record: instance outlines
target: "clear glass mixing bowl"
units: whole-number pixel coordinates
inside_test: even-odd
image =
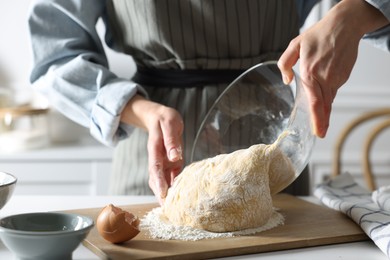
[[[295,179],[299,176],[308,163],[316,139],[312,133],[307,98],[297,72],[292,83],[288,85],[284,84],[276,61],[269,61],[255,66],[249,69],[232,82],[213,104],[198,130],[192,151],[191,158],[192,162],[222,154],[229,153],[239,149],[244,149],[255,144],[273,144],[284,130],[289,134],[278,142],[278,146],[291,161],[295,172]]]

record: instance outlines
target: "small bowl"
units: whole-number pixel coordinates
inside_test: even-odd
[[[11,251],[20,259],[72,259],[72,252],[78,247],[80,243],[88,234],[94,224],[91,218],[82,215],[63,213],[46,212],[42,213],[28,213],[9,216],[5,217],[0,220],[0,237],[5,246]]]
[[[15,188],[17,182],[17,178],[11,174],[3,172],[0,172],[0,209],[4,207],[11,197]]]
[[[308,102],[305,91],[301,84],[299,75],[295,73],[294,79],[288,86],[283,83],[282,76],[276,61],[269,61],[254,66],[246,71],[233,81],[217,99],[211,107],[201,124],[194,142],[191,157],[191,162],[213,157],[220,154],[229,153],[241,149],[245,149],[256,144],[273,144],[282,132],[286,131],[289,134],[276,144],[290,160],[294,169],[295,177],[291,182],[280,185],[278,192],[286,187],[299,176],[308,163],[315,141],[311,127]]]

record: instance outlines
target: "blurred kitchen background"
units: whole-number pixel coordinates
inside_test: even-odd
[[[112,148],[105,147],[90,137],[88,130],[75,124],[50,107],[49,103],[31,89],[29,82],[29,74],[31,67],[31,57],[27,27],[27,12],[31,0],[22,1],[0,1],[0,109],[0,171],[10,172],[19,178],[15,194],[55,195],[107,194],[107,185],[111,164]],[[362,41],[357,63],[348,82],[340,91],[334,102],[330,128],[326,138],[317,140],[310,163],[312,186],[317,184],[332,174],[332,166],[336,140],[348,122],[365,112],[381,108],[390,107],[390,54],[375,48]],[[343,171],[350,171],[363,185],[362,168],[362,145],[368,131],[376,121],[356,130],[348,139],[342,154]],[[390,140],[387,132],[383,132],[375,141],[372,156],[377,183],[390,185]],[[131,58],[113,52],[106,48],[112,70],[121,77],[130,77],[135,68]],[[303,30],[320,18],[331,6],[331,0],[325,0],[314,8]],[[3,107],[18,106],[17,110],[8,111]],[[104,27],[99,22],[98,27],[103,36]]]

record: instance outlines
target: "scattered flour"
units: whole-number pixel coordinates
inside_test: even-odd
[[[145,217],[141,221],[140,226],[141,230],[145,231],[149,234],[151,238],[157,239],[174,240],[194,241],[203,239],[222,238],[255,234],[275,227],[284,224],[284,219],[283,215],[278,212],[275,209],[272,216],[265,225],[257,228],[252,228],[239,231],[229,232],[211,232],[204,230],[200,229],[196,229],[188,226],[180,226],[174,225],[167,220],[162,213],[162,207],[157,207],[147,213]]]

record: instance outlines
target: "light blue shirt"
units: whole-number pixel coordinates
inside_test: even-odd
[[[99,18],[107,21],[106,0],[35,0],[32,4],[29,15],[29,24],[34,61],[34,65],[31,75],[31,81],[36,89],[45,94],[57,109],[74,121],[90,129],[91,134],[98,140],[106,145],[113,146],[119,141],[127,137],[131,132],[133,128],[120,122],[120,114],[129,100],[137,93],[147,95],[143,88],[128,79],[119,78],[108,69],[108,62],[102,44],[95,27]],[[377,46],[383,49],[389,50],[389,43],[390,27],[386,27],[365,37],[371,41]],[[297,8],[302,25],[312,8],[319,1],[315,0],[296,0]],[[380,0],[366,0],[381,11],[390,21],[390,1]],[[107,31],[105,38],[107,45],[115,49],[115,44]]]

